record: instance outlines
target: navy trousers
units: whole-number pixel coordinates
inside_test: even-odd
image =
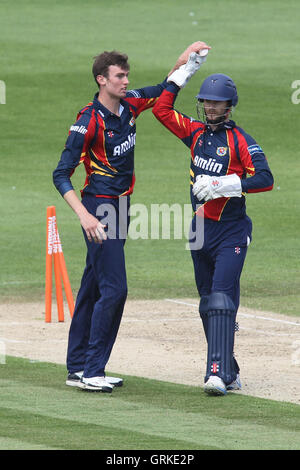
[[[198,236],[190,239],[191,256],[193,261],[196,285],[201,299],[199,310],[208,344],[207,368],[205,382],[211,374],[211,365],[215,356],[221,359],[220,370],[217,374],[228,384],[234,380],[239,372],[239,366],[233,354],[234,342],[234,327],[240,299],[240,279],[247,251],[247,247],[250,242],[252,233],[252,220],[247,216],[241,219],[233,221],[219,222],[207,220],[198,220],[195,215],[191,225],[192,232]],[[232,302],[232,316],[220,319],[216,315],[210,322],[208,316],[213,313],[208,310],[210,301],[215,293],[224,297],[229,297]]]
[[[111,214],[115,213],[115,221],[110,220],[108,225],[115,223],[114,230],[109,234],[110,225],[107,229],[108,238],[100,244],[89,242],[84,231],[85,240],[87,248],[86,264],[82,278],[80,288],[77,296],[73,318],[70,326],[67,355],[67,368],[70,373],[84,370],[84,377],[105,376],[105,367],[109,359],[119,328],[127,295],[127,285],[124,250],[124,246],[129,223],[128,211],[130,198],[110,199],[84,195],[82,202],[87,210],[104,223],[106,222],[105,215],[100,209],[109,205],[112,209]],[[126,200],[124,209],[124,203],[122,214],[120,214],[120,199]],[[119,231],[120,215],[122,220],[121,237]]]
[[[202,232],[199,238],[201,241],[201,246],[197,249],[191,249],[191,254],[193,262],[196,285],[200,296],[209,295],[213,292],[222,292],[228,295],[235,305],[237,312],[240,299],[240,279],[247,251],[247,247],[251,239],[252,231],[252,223],[250,218],[248,216],[234,221],[217,222],[206,219],[203,222],[205,227],[200,227]],[[196,226],[196,215],[192,222],[192,228],[193,234],[200,230]]]

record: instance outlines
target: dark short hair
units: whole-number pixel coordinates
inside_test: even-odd
[[[107,78],[108,76],[108,72],[109,66],[113,65],[117,65],[123,69],[128,71],[130,68],[128,61],[128,56],[119,52],[114,50],[109,52],[105,51],[102,53],[94,57],[94,61],[93,65],[92,70],[93,75],[96,82],[99,85],[96,78],[98,75],[102,75]]]

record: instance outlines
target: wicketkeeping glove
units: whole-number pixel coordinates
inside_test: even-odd
[[[186,64],[182,65],[176,70],[168,77],[167,82],[172,82],[179,86],[180,88],[184,88],[193,75],[198,71],[201,66],[206,60],[207,56],[203,57],[196,53],[197,52],[192,52],[189,56],[189,58]]]
[[[198,175],[192,189],[193,193],[199,200],[199,201],[203,200],[207,201],[218,198],[223,197],[241,197],[242,193],[241,180],[237,174],[232,174],[230,175],[218,177],[206,175]]]

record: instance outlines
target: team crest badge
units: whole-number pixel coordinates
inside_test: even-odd
[[[222,156],[221,157],[226,155],[227,151],[227,147],[217,147],[217,151],[216,152],[218,156]]]
[[[135,123],[135,121],[134,117],[132,117],[129,122],[129,125],[133,127]]]

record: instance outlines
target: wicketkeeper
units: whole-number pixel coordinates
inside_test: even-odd
[[[157,119],[189,148],[191,153],[190,178],[190,192],[193,209],[195,214],[192,221],[191,232],[195,234],[195,239],[189,240],[197,288],[200,296],[199,310],[207,341],[207,364],[204,389],[209,393],[225,395],[228,390],[236,390],[241,388],[239,367],[234,356],[234,342],[236,319],[240,297],[240,279],[248,246],[251,240],[252,222],[246,213],[245,194],[272,190],[273,184],[273,177],[262,149],[252,137],[230,119],[231,112],[238,102],[237,86],[229,76],[219,73],[212,74],[204,80],[197,96],[198,121],[175,110],[174,103],[178,93],[205,61],[210,48],[204,43],[199,53],[193,52],[186,63],[168,77],[168,84],[153,108],[153,112]],[[205,235],[201,240],[201,229]]]

